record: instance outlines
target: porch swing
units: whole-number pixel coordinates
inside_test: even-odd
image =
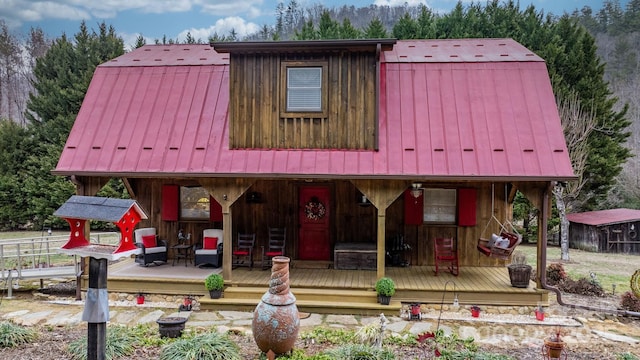
[[[505,224],[501,223],[494,215],[495,205],[494,207],[495,195],[494,183],[492,186],[492,192],[491,205],[492,215],[485,226],[477,243],[477,250],[482,254],[489,257],[503,260],[507,260],[515,249],[522,241],[522,237],[516,230],[512,223],[505,217]],[[485,237],[486,232],[490,224],[494,221],[499,225],[500,231],[499,236],[492,232],[489,238]],[[507,189],[505,183],[505,205],[507,201]],[[506,212],[507,206],[505,206],[505,216]]]

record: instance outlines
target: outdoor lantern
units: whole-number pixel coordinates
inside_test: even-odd
[[[422,195],[422,188],[421,190],[422,184],[420,183],[413,183],[412,185],[411,194],[413,197],[417,199],[418,198]]]

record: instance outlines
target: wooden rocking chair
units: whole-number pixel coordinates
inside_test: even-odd
[[[443,263],[447,265],[447,270],[455,276],[459,276],[459,272],[458,257],[457,250],[455,246],[455,240],[450,237],[448,238],[435,238],[434,241],[435,267],[435,274],[437,277],[439,270],[439,264]]]

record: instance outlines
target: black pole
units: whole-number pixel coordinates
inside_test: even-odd
[[[97,259],[90,256],[89,267],[89,286],[83,319],[88,321],[87,360],[104,360],[106,348],[106,325],[108,318],[108,299],[106,290],[107,288],[107,259]]]

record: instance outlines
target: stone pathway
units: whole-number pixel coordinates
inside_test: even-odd
[[[601,319],[597,317],[584,317],[553,315],[547,316],[543,322],[530,315],[481,314],[480,318],[474,318],[466,311],[439,311],[428,307],[422,314],[421,319],[411,321],[399,316],[388,316],[387,330],[392,333],[399,334],[407,333],[418,334],[428,331],[434,331],[438,326],[447,333],[456,332],[462,337],[474,337],[478,343],[492,343],[498,340],[534,344],[540,343],[558,326],[562,326],[567,334],[565,338],[567,342],[611,341],[632,344],[640,344],[640,329],[636,326],[620,332],[621,325],[610,319]],[[152,324],[162,317],[187,317],[186,328],[208,328],[214,326],[220,331],[236,330],[250,333],[253,313],[237,311],[178,311],[178,304],[146,302],[140,306],[133,301],[111,301],[110,306],[110,323],[132,326],[136,324]],[[84,306],[84,301],[66,300],[36,300],[4,299],[0,304],[0,319],[9,320],[21,325],[28,326],[42,325],[58,327],[80,325]],[[302,313],[300,322],[301,332],[318,326],[348,328],[357,328],[380,320],[378,316],[369,317],[350,315],[313,314]]]

